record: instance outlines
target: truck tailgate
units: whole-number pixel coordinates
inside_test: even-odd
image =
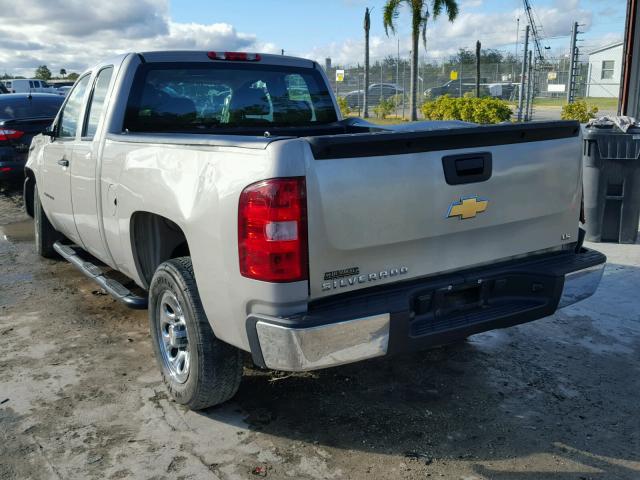
[[[546,122],[542,123],[455,128],[437,131],[380,133],[308,138],[313,158],[307,166],[310,291],[312,299],[392,282],[417,278],[505,259],[553,248],[576,241],[581,197],[581,157],[580,126],[575,122]]]

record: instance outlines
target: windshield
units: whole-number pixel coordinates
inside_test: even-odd
[[[210,133],[214,131],[253,127],[279,127],[329,124],[338,120],[329,92],[320,73],[314,69],[253,64],[151,63],[141,65],[137,71],[127,109],[124,128],[136,132],[181,132]]]

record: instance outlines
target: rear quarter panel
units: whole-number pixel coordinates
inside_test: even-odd
[[[135,212],[149,212],[168,218],[181,228],[187,239],[201,299],[215,334],[225,341],[248,351],[245,323],[247,315],[252,312],[279,315],[293,314],[305,310],[308,293],[307,282],[275,284],[250,280],[240,275],[238,262],[237,217],[239,195],[246,186],[256,181],[274,177],[304,175],[304,165],[295,149],[302,149],[302,141],[286,147],[274,141],[267,149],[186,145],[137,144],[107,140],[102,159],[102,197],[107,243],[119,270],[131,277],[141,286],[146,286],[137,269],[132,246],[131,219]],[[117,206],[112,202],[117,197]]]

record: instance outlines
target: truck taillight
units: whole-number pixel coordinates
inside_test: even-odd
[[[5,141],[12,140],[16,140],[20,138],[24,135],[24,132],[17,130],[12,129],[0,128],[0,142]]]
[[[306,203],[306,186],[304,177],[291,177],[289,178],[276,178],[255,183],[245,188],[240,195],[238,217],[238,236],[240,271],[243,276],[254,279],[269,282],[293,282],[308,280],[307,216]]]

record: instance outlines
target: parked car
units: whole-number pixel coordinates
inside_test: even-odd
[[[165,384],[175,401],[196,410],[227,401],[237,392],[243,372],[243,352],[249,352],[256,366],[287,371],[312,370],[454,342],[473,334],[539,319],[593,294],[601,277],[606,256],[582,246],[583,232],[579,227],[582,186],[582,147],[579,122],[563,121],[480,126],[461,122],[427,122],[381,127],[356,118],[343,120],[323,69],[315,61],[278,55],[185,51],[132,53],[107,60],[84,72],[70,92],[50,131],[33,139],[24,188],[26,212],[34,217],[36,250],[44,257],[62,256],[113,296],[131,307],[149,309],[151,341]],[[212,106],[209,91],[226,98]],[[100,262],[119,272],[120,280],[100,266]]]
[[[0,96],[0,181],[5,181],[9,179],[15,180],[23,178],[25,164],[29,147],[34,136],[42,132],[51,125],[64,99],[58,95],[33,93],[35,94],[6,94]]]
[[[5,86],[9,91],[11,93],[57,93],[55,88],[51,86],[44,80],[32,79],[12,79],[3,81]]]
[[[6,94],[10,93],[3,83],[0,82],[0,94]]]
[[[434,99],[444,95],[448,95],[452,97],[459,97],[463,96],[467,93],[475,93],[476,89],[476,81],[472,78],[467,79],[446,81],[445,85],[429,88],[424,91],[424,96],[428,99]],[[480,96],[488,96],[505,99],[509,99],[515,88],[515,84],[511,83],[486,83],[486,79],[482,79],[480,86]]]
[[[427,99],[434,99],[440,96],[447,95],[454,97],[459,97],[464,96],[465,93],[470,92],[475,92],[476,82],[473,78],[457,80],[451,80],[440,86],[432,87],[425,90],[424,94]]]
[[[389,83],[378,83],[370,85],[368,89],[369,95],[369,100],[368,98],[369,105],[377,105],[380,101],[382,99],[386,100],[395,96],[404,94],[404,90],[396,85]],[[364,105],[364,89],[352,91],[344,95],[350,108],[355,109]]]

